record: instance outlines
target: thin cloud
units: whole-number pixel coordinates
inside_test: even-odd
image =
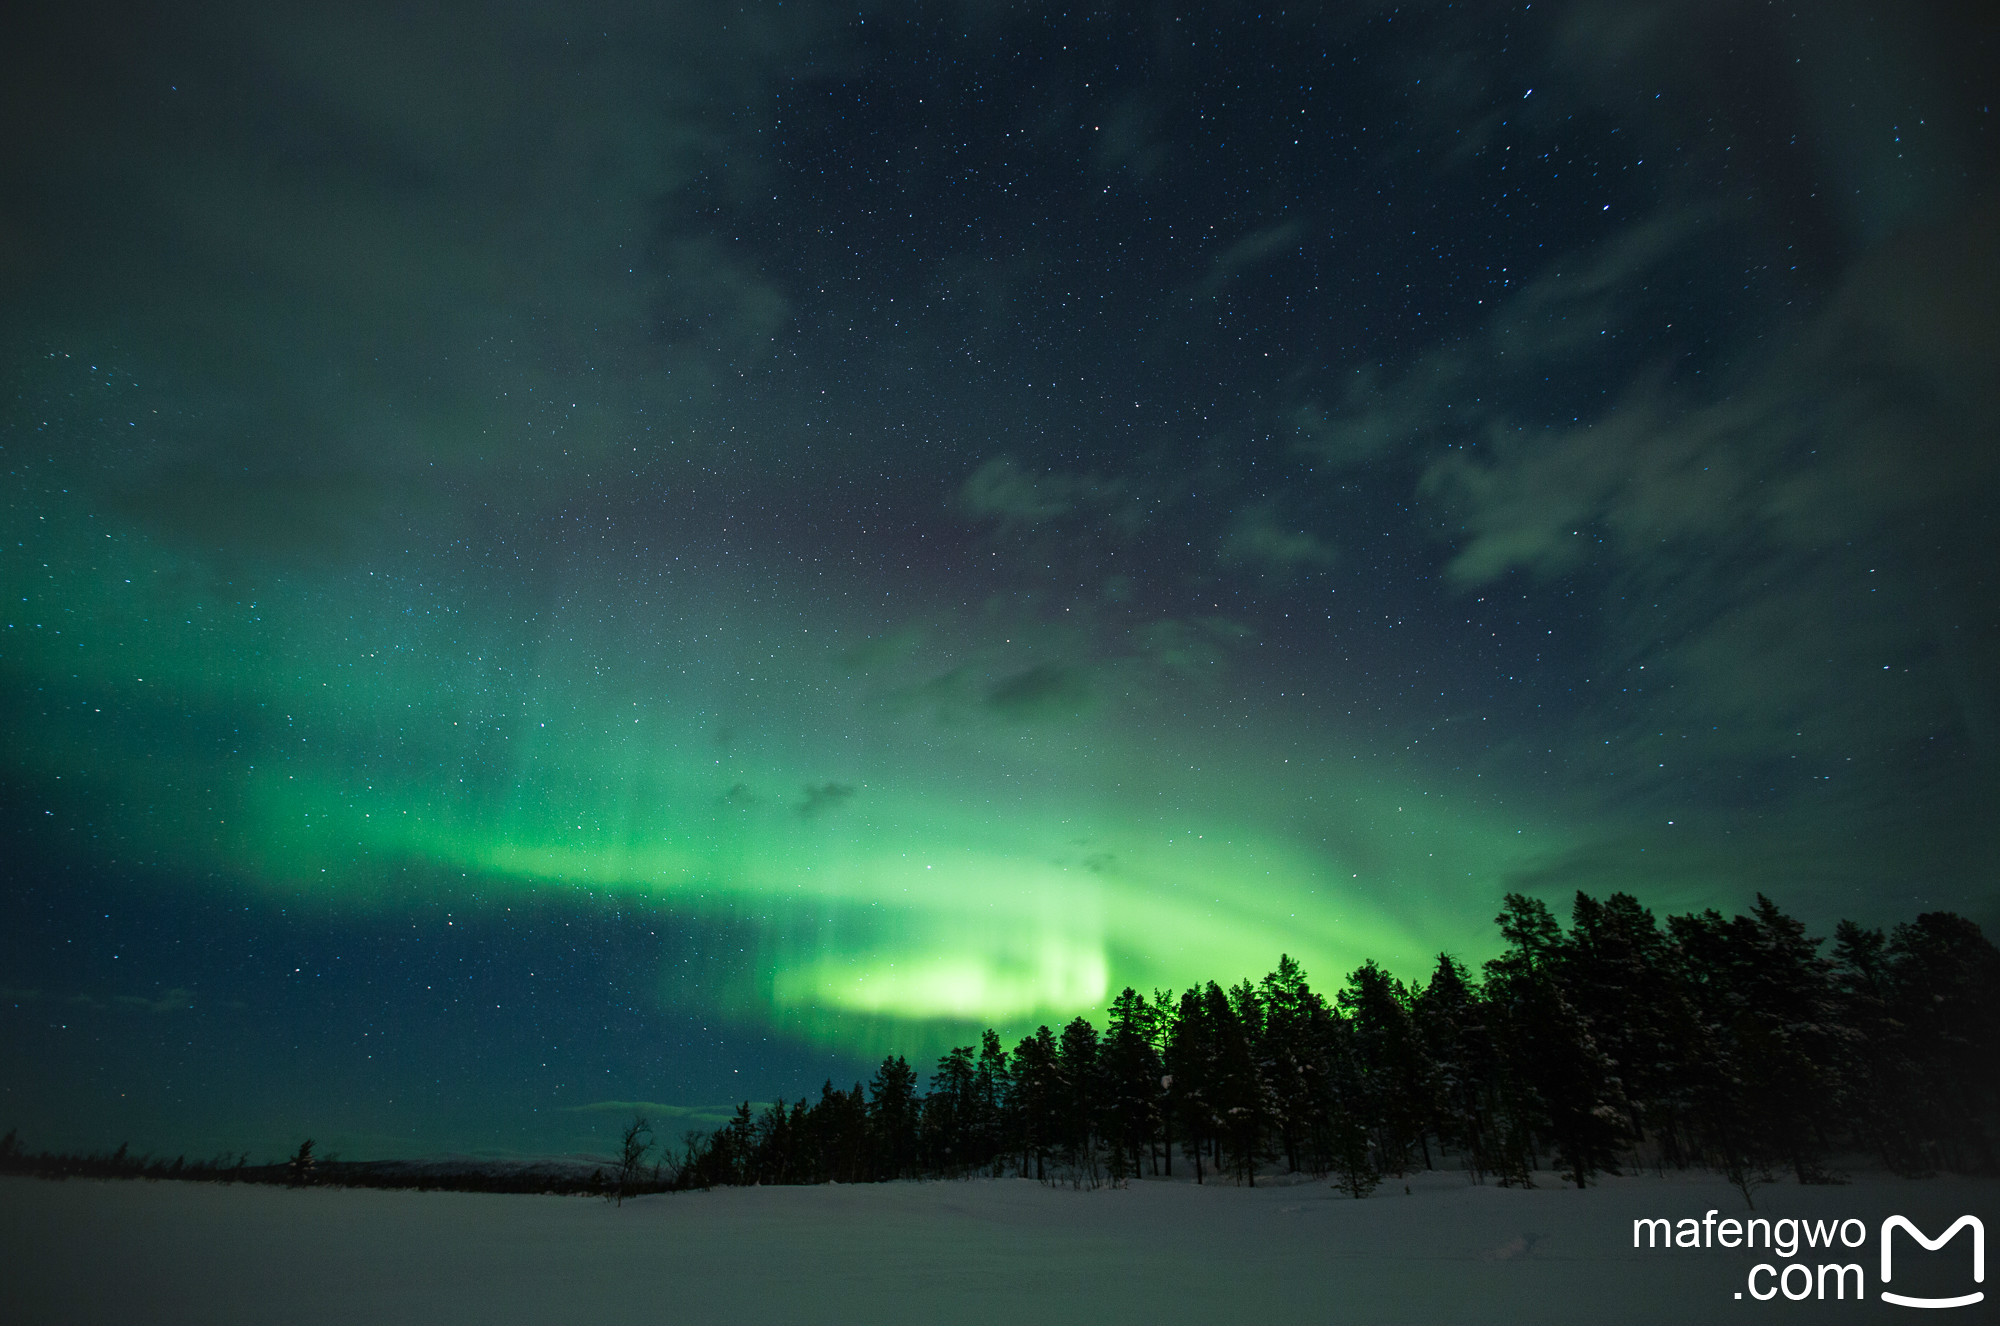
[[[803,798],[794,808],[796,814],[802,818],[813,819],[832,813],[847,804],[856,795],[856,789],[852,785],[829,781],[823,784],[806,786]]]
[[[1190,293],[1197,298],[1211,297],[1221,292],[1231,278],[1277,258],[1289,250],[1296,251],[1304,231],[1303,226],[1294,220],[1254,229],[1240,237],[1212,261],[1204,275]]]
[[[987,691],[984,702],[987,709],[1005,718],[1020,721],[1043,721],[1074,716],[1088,709],[1095,698],[1087,672],[1078,667],[1054,664],[1039,664],[1003,678]]]
[[[1010,456],[998,456],[983,463],[962,485],[958,494],[961,505],[974,516],[1009,529],[1042,525],[1085,510],[1099,511],[1121,501],[1127,485],[1118,480],[1056,471],[1037,472],[1022,467]]]
[[[1323,569],[1334,564],[1338,558],[1332,546],[1313,534],[1288,527],[1278,521],[1275,511],[1268,503],[1242,511],[1230,527],[1222,547],[1222,558],[1225,563],[1253,566],[1288,574],[1302,570]]]
[[[2000,247],[1990,211],[1879,251],[1856,266],[1835,296],[1781,348],[1746,364],[1714,389],[1642,376],[1604,418],[1563,430],[1513,432],[1472,455],[1453,451],[1432,462],[1421,485],[1424,497],[1453,513],[1459,534],[1445,574],[1466,591],[1518,572],[1546,579],[1592,564],[1619,589],[1605,608],[1615,648],[1649,658],[1660,680],[1647,712],[1717,731],[1710,741],[1757,751],[1775,742],[1908,741],[1957,727],[1970,737],[1991,730],[1993,707],[1953,679],[2000,668],[1993,633],[1939,630],[1978,597],[1971,568],[1988,563],[1993,536],[1972,495],[2000,479],[2000,393],[1977,365],[2000,361]],[[1935,679],[1878,696],[1865,679],[1909,670]],[[1961,550],[1938,575],[1914,579],[1930,560],[1922,542],[1942,540]]]
[[[31,386],[59,400],[76,387],[39,352],[74,346],[127,381],[116,427],[73,439],[119,505],[155,532],[207,551],[219,546],[278,559],[345,557],[412,524],[463,518],[468,494],[566,496],[604,455],[667,447],[671,433],[694,434],[719,366],[767,357],[792,316],[788,294],[750,258],[696,227],[679,201],[706,169],[725,159],[739,185],[753,184],[755,126],[736,113],[764,81],[804,49],[837,65],[842,52],[825,13],[772,22],[692,8],[614,7],[592,17],[592,41],[571,40],[573,20],[531,9],[472,24],[455,14],[349,7],[336,21],[251,7],[211,12],[105,52],[123,65],[83,91],[22,69],[41,127],[10,161],[22,181],[0,223],[35,260],[11,272],[9,350],[32,367]],[[153,104],[171,86],[171,113]]]

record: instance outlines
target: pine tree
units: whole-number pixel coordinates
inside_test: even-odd
[[[1681,1079],[1692,1101],[1692,1112],[1702,1151],[1722,1171],[1735,1177],[1755,1173],[1769,1164],[1768,1135],[1757,1119],[1744,1064],[1746,1045],[1742,1032],[1750,1015],[1730,923],[1712,908],[1702,912],[1668,917],[1667,923],[1682,977],[1681,985],[1695,1012],[1695,1023],[1681,1059]]]
[[[2000,1127],[2000,954],[1973,922],[1950,913],[1925,913],[1914,922],[1895,926],[1888,947],[1894,1014],[1904,1027],[1905,1056],[1922,1086],[1923,1107],[1916,1116],[1938,1164],[1987,1173],[1996,1170],[1996,1127]]]
[[[1096,1133],[1100,1077],[1098,1033],[1087,1018],[1079,1016],[1065,1026],[1058,1045],[1058,1070],[1059,1092],[1056,1104],[1056,1142],[1074,1180],[1095,1186],[1099,1176],[1096,1158]]]
[[[821,1100],[813,1107],[807,1145],[817,1154],[813,1167],[820,1180],[847,1183],[865,1182],[873,1178],[873,1151],[869,1115],[861,1084],[857,1082],[850,1091],[843,1092],[832,1087],[829,1080],[823,1084]]]
[[[1726,919],[1715,911],[1667,917],[1665,931],[1632,896],[1577,894],[1567,935],[1540,901],[1510,893],[1496,921],[1508,946],[1478,981],[1443,953],[1420,991],[1366,961],[1332,1003],[1316,994],[1289,954],[1262,981],[1116,996],[1102,1036],[1085,1016],[1023,1038],[1011,1056],[993,1031],[940,1057],[925,1095],[905,1059],[886,1058],[869,1085],[754,1111],[747,1101],[713,1134],[688,1133],[673,1186],[878,1180],[916,1175],[1018,1171],[1047,1181],[1052,1157],[1083,1182],[1108,1158],[1115,1182],[1141,1171],[1147,1155],[1170,1176],[1175,1149],[1194,1162],[1197,1182],[1222,1169],[1253,1185],[1260,1166],[1280,1153],[1289,1169],[1335,1175],[1342,1191],[1366,1197],[1385,1169],[1456,1152],[1476,1178],[1526,1185],[1546,1147],[1578,1186],[1622,1161],[1628,1144],[1650,1144],[1662,1164],[1712,1163],[1750,1196],[1780,1162],[1807,1183],[1822,1177],[1818,1158],[1837,1142],[1864,1141],[1899,1168],[1992,1171],[2000,1128],[2000,955],[1969,920],[1934,912],[1885,934],[1842,922],[1829,960],[1799,923],[1760,894],[1750,914]],[[647,1140],[631,1129],[607,1196],[630,1195]],[[313,1175],[310,1140],[287,1167],[295,1183]]]
[[[1177,1033],[1179,1002],[1171,990],[1155,988],[1151,1004],[1152,1013],[1150,1026],[1155,1053],[1159,1056],[1161,1065],[1159,1108],[1161,1168],[1167,1177],[1171,1177],[1177,1115],[1179,1109],[1168,1051]]]
[[[1890,1011],[1896,994],[1885,934],[1880,929],[1866,929],[1846,919],[1836,926],[1831,977],[1839,1009],[1839,1022],[1848,1030],[1844,1068],[1849,1087],[1846,1098],[1849,1124],[1891,1168],[1906,1174],[1921,1171],[1925,1166],[1917,1130],[1912,1127],[1918,1102],[1910,1088],[1917,1071],[1909,1059],[1905,1024]]]
[[[981,1165],[992,1165],[997,1177],[1011,1148],[1006,1129],[1006,1102],[1011,1090],[1012,1072],[1009,1057],[996,1032],[989,1029],[982,1033],[980,1054],[975,1072],[972,1108],[973,1117],[968,1126]]]
[[[1626,1107],[1628,1131],[1635,1138],[1643,1138],[1649,1125],[1672,1126],[1672,1108],[1662,1110],[1660,1119],[1647,1119],[1646,1102],[1667,1102],[1665,1086],[1677,1067],[1673,1032],[1686,1019],[1679,1014],[1665,936],[1650,913],[1628,894],[1615,893],[1601,903],[1580,891],[1575,898],[1572,927],[1564,948],[1561,975],[1564,988],[1612,1067],[1619,1093]]]
[[[1192,988],[1180,994],[1163,1056],[1173,1132],[1178,1136],[1183,1153],[1194,1162],[1198,1184],[1206,1181],[1204,1153],[1216,1131],[1217,1112],[1214,1100],[1216,1061],[1213,1024],[1201,992]]]
[[[1290,1173],[1315,1163],[1309,1142],[1328,1108],[1327,1063],[1321,1026],[1329,1015],[1324,1001],[1311,990],[1301,966],[1287,955],[1281,955],[1277,969],[1264,977],[1259,991],[1264,1012],[1261,1068],[1269,1087],[1279,1144]]]
[[[886,1057],[871,1081],[867,1116],[874,1160],[872,1178],[891,1180],[914,1176],[916,1169],[920,1117],[916,1073],[902,1056]]]
[[[1254,1187],[1256,1170],[1264,1155],[1263,1141],[1271,1116],[1271,1094],[1262,1067],[1263,1008],[1256,987],[1246,979],[1224,994],[1213,981],[1207,985],[1204,998],[1213,1027],[1217,1069],[1215,1090],[1221,1148],[1218,1158],[1241,1180]]]
[[[1337,1014],[1329,1021],[1326,1062],[1330,1104],[1318,1146],[1336,1180],[1336,1187],[1358,1200],[1366,1197],[1380,1182],[1380,1170],[1375,1159],[1374,1131],[1371,1126],[1372,1105],[1351,1022]]]
[[[1759,969],[1765,975],[1756,998],[1767,1013],[1772,1052],[1758,1060],[1764,1070],[1761,1090],[1768,1116],[1784,1128],[1785,1151],[1799,1183],[1828,1181],[1822,1158],[1829,1146],[1828,1131],[1836,1116],[1844,1085],[1837,1070],[1844,1050],[1836,1027],[1837,1003],[1831,977],[1831,962],[1817,952],[1824,940],[1807,937],[1804,925],[1781,911],[1769,898],[1759,893],[1752,911],[1760,953]]]
[[[1348,986],[1339,994],[1340,1006],[1353,1025],[1354,1051],[1361,1071],[1362,1097],[1367,1124],[1376,1135],[1380,1152],[1399,1176],[1405,1169],[1412,1146],[1422,1146],[1426,1169],[1430,1160],[1424,1125],[1429,1116],[1430,1071],[1413,1021],[1408,990],[1371,960],[1350,975]]]
[[[1598,1171],[1614,1163],[1616,1147],[1625,1137],[1625,1109],[1612,1068],[1563,986],[1565,955],[1561,933],[1544,903],[1518,894],[1507,894],[1498,922],[1511,948],[1487,964],[1486,999],[1504,1061],[1504,1109],[1513,1116],[1503,1141],[1532,1148],[1535,1133],[1544,1132],[1554,1144],[1567,1176],[1580,1188]]]
[[[714,1181],[724,1185],[745,1185],[751,1181],[750,1174],[755,1135],[755,1118],[749,1102],[744,1100],[735,1110],[729,1122],[718,1132],[715,1144],[711,1146],[711,1162],[715,1168]]]
[[[1048,1026],[1043,1025],[1020,1042],[1013,1053],[1013,1087],[1009,1101],[1022,1157],[1022,1171],[1025,1176],[1031,1161],[1037,1181],[1046,1181],[1046,1162],[1060,1132],[1058,1117],[1062,1094],[1059,1070],[1059,1047]]]
[[[1494,1140],[1490,1134],[1489,1118],[1497,1089],[1496,1054],[1481,1001],[1462,963],[1441,952],[1429,983],[1411,1002],[1412,1021],[1432,1071],[1429,1126],[1445,1146],[1457,1147],[1476,1182],[1493,1167]]]
[[[303,1186],[313,1183],[317,1176],[317,1163],[313,1154],[315,1143],[313,1139],[309,1138],[304,1140],[296,1152],[287,1163],[287,1179],[292,1186]],[[122,1159],[126,1148],[121,1144],[117,1157]]]
[[[964,1174],[981,1158],[974,1157],[973,1124],[977,1109],[977,1073],[972,1046],[961,1046],[940,1057],[931,1084],[931,1091],[922,1104],[924,1151],[931,1169],[954,1175]]]
[[[1158,1126],[1161,1066],[1152,1038],[1153,1008],[1129,985],[1115,998],[1108,1011],[1108,1027],[1100,1047],[1102,1093],[1100,1129],[1108,1146],[1112,1178],[1117,1182],[1140,1172],[1142,1156]]]

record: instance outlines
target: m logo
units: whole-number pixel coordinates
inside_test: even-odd
[[[1984,1233],[1982,1221],[1971,1215],[1963,1215],[1935,1240],[1929,1238],[1910,1221],[1901,1215],[1893,1215],[1885,1219],[1881,1227],[1881,1280],[1886,1286],[1892,1279],[1892,1256],[1891,1235],[1896,1228],[1902,1228],[1926,1250],[1935,1251],[1941,1249],[1961,1230],[1970,1227],[1972,1234],[1974,1283],[1984,1283]],[[1983,1291],[1947,1298],[1928,1298],[1899,1295],[1884,1289],[1880,1296],[1886,1302],[1915,1308],[1948,1308],[1976,1304],[1983,1301]]]

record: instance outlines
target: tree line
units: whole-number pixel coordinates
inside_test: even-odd
[[[10,1129],[0,1140],[0,1173],[51,1179],[134,1179],[276,1186],[599,1196],[612,1201],[631,1194],[624,1184],[637,1184],[641,1178],[596,1166],[568,1162],[350,1161],[318,1156],[314,1139],[306,1139],[287,1160],[252,1165],[247,1152],[229,1152],[206,1160],[136,1154],[124,1143],[113,1151],[95,1153],[32,1151],[21,1144],[18,1130]],[[665,1175],[656,1170],[642,1177],[649,1191],[666,1189]]]
[[[1581,1188],[1599,1173],[1703,1166],[1726,1174],[1746,1194],[1781,1169],[1805,1183],[1831,1181],[1835,1154],[1868,1153],[1899,1173],[1995,1172],[2000,1102],[2000,954],[1970,920],[1936,911],[1884,932],[1841,921],[1829,950],[1761,893],[1748,916],[1709,911],[1657,918],[1624,892],[1600,900],[1578,892],[1567,931],[1538,899],[1509,893],[1496,920],[1506,947],[1477,974],[1445,953],[1421,983],[1406,983],[1368,960],[1328,996],[1286,955],[1262,980],[1115,997],[1101,1027],[1081,1015],[1057,1031],[1043,1025],[1010,1047],[993,1031],[940,1057],[925,1089],[904,1056],[887,1056],[867,1084],[755,1109],[746,1101],[720,1129],[688,1133],[647,1170],[643,1119],[627,1129],[617,1184],[678,1188],[1011,1174],[1084,1186],[1176,1172],[1249,1184],[1274,1171],[1328,1176],[1356,1198],[1415,1168],[1462,1167],[1477,1181],[1526,1186],[1544,1162]]]
[[[1043,1025],[1010,1047],[992,1030],[940,1057],[925,1089],[904,1056],[887,1056],[867,1084],[756,1109],[745,1101],[726,1125],[658,1148],[644,1119],[632,1120],[610,1167],[344,1161],[316,1156],[310,1139],[286,1162],[255,1166],[237,1152],[204,1161],[26,1151],[13,1131],[0,1138],[0,1174],[593,1194],[609,1199],[678,1188],[1012,1175],[1087,1186],[1176,1173],[1248,1183],[1276,1171],[1329,1177],[1356,1198],[1415,1168],[1462,1167],[1475,1181],[1524,1186],[1549,1166],[1580,1187],[1605,1171],[1711,1168],[1750,1192],[1781,1169],[1805,1183],[1832,1181],[1834,1157],[1867,1154],[1898,1173],[2000,1173],[2000,954],[1969,919],[1934,911],[1885,932],[1841,921],[1830,948],[1765,897],[1733,919],[1711,910],[1658,920],[1630,895],[1576,896],[1566,931],[1542,901],[1509,893],[1496,920],[1505,948],[1476,974],[1444,953],[1421,984],[1408,984],[1368,960],[1327,996],[1288,955],[1262,980],[1115,997],[1101,1028],[1081,1015],[1056,1032]]]

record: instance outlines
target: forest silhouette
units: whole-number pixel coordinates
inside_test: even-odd
[[[245,1154],[192,1163],[131,1156],[28,1153],[12,1131],[0,1140],[0,1173],[591,1194],[618,1201],[641,1193],[736,1185],[848,1183],[1011,1175],[1084,1188],[1173,1175],[1248,1184],[1277,1173],[1326,1177],[1356,1199],[1412,1169],[1462,1168],[1473,1181],[1530,1187],[1539,1171],[1584,1188],[1599,1174],[1703,1168],[1724,1174],[1747,1198],[1783,1171],[1801,1183],[1840,1182],[1835,1163],[1878,1163],[1899,1174],[1995,1173],[2000,1104],[2000,952],[1969,919],[1933,911],[1885,932],[1841,921],[1830,948],[1760,893],[1749,915],[1654,915],[1627,893],[1598,900],[1579,891],[1566,932],[1542,901],[1510,892],[1496,920],[1506,947],[1477,973],[1443,953],[1423,983],[1407,983],[1367,960],[1327,996],[1288,955],[1262,980],[1141,994],[1128,986],[1110,1003],[1103,1029],[1079,1015],[1056,1032],[1044,1024],[1009,1048],[994,1030],[939,1057],[926,1092],[905,1056],[887,1056],[868,1082],[758,1109],[746,1100],[723,1127],[658,1144],[645,1117],[632,1118],[609,1167],[321,1159],[308,1139],[287,1162],[251,1167]]]
[[[746,1101],[723,1128],[688,1135],[660,1165],[663,1187],[697,1187],[1011,1174],[1086,1186],[1175,1172],[1252,1184],[1272,1171],[1327,1176],[1358,1199],[1389,1175],[1452,1164],[1501,1185],[1529,1185],[1545,1161],[1579,1188],[1601,1173],[1705,1167],[1725,1174],[1746,1195],[1783,1170],[1803,1183],[1834,1182],[1833,1156],[1869,1155],[1897,1173],[1994,1172],[2000,1057],[2000,954],[1971,921],[1938,911],[1884,933],[1842,921],[1830,950],[1760,893],[1750,914],[1727,918],[1712,910],[1658,920],[1628,893],[1600,900],[1578,892],[1567,932],[1541,900],[1509,893],[1496,920],[1506,948],[1477,975],[1444,953],[1422,984],[1408,984],[1368,960],[1329,998],[1289,956],[1261,980],[1144,995],[1128,987],[1111,1003],[1103,1030],[1081,1016],[1056,1031],[1043,1025],[1009,1049],[993,1031],[940,1057],[925,1094],[904,1057],[887,1057],[868,1084],[754,1110]]]

